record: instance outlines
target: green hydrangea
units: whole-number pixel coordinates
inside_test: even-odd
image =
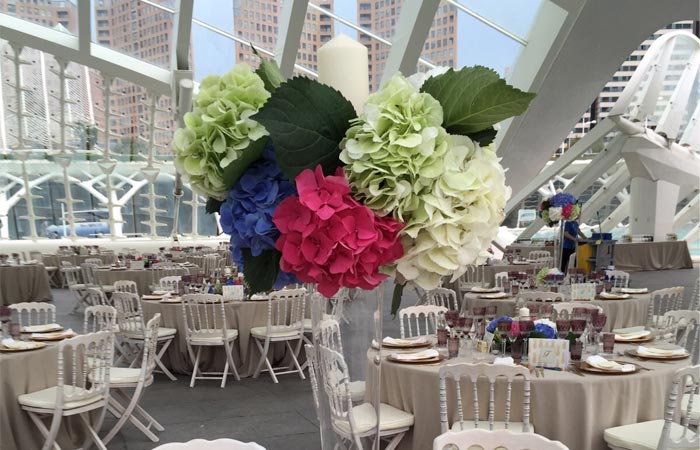
[[[237,64],[232,70],[222,76],[212,75],[205,78],[200,84],[198,94],[195,99],[193,111],[184,116],[185,127],[177,130],[174,136],[175,164],[178,170],[187,180],[194,191],[203,195],[220,199],[225,199],[227,190],[223,180],[223,169],[240,157],[250,143],[268,134],[261,124],[251,118],[270,97],[270,93],[265,89],[263,80],[245,64]]]
[[[446,131],[442,128],[443,114],[441,104],[428,94],[420,93],[402,74],[395,74],[383,88],[369,97],[359,118],[355,119],[341,144],[340,160],[346,163],[346,175],[354,191],[362,202],[381,215],[391,214],[397,220],[404,221],[412,212],[421,208],[421,196],[430,190],[435,179],[444,171],[444,156],[448,149]]]

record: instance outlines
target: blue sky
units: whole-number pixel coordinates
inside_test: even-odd
[[[518,43],[501,34],[464,13],[458,12],[458,65],[462,66],[479,64],[491,67],[503,75],[507,68],[512,67],[522,46]],[[226,72],[235,62],[235,46],[233,41],[194,24],[192,33],[195,73],[195,79],[200,80],[208,74],[218,74]],[[536,13],[541,0],[460,0],[462,4],[520,36],[527,39],[529,27]],[[233,0],[195,0],[194,5],[194,17],[233,34]],[[335,13],[354,22],[356,21],[356,2],[352,0],[335,0]],[[356,37],[354,30],[336,23],[336,32],[342,32]]]

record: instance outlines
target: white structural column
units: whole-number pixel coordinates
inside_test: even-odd
[[[676,184],[661,180],[651,180],[641,177],[633,177],[631,183],[631,203],[630,226],[629,231],[631,235],[653,235],[655,240],[666,240],[666,234],[672,232],[678,197],[680,187]]]
[[[280,6],[279,28],[274,55],[276,61],[284,78],[290,78],[293,73],[300,43],[301,34],[303,29],[309,0],[283,0]]]
[[[382,79],[382,85],[398,71],[407,76],[415,73],[422,49],[433,22],[435,14],[440,4],[440,0],[425,0],[423,1],[412,1],[403,3],[401,13],[395,29],[393,44],[389,53]]]

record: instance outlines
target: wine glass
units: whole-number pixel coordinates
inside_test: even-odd
[[[495,319],[497,315],[497,307],[494,305],[487,305],[485,309],[485,319],[491,321]]]
[[[455,310],[449,310],[445,312],[445,319],[449,328],[453,328],[455,324],[456,320],[459,316],[459,311]]]
[[[578,341],[584,332],[586,328],[587,322],[585,318],[575,318],[570,321],[571,325],[571,329],[575,336]]]
[[[475,322],[475,338],[480,340],[483,336],[483,331],[481,331],[485,329],[483,322],[484,321],[486,308],[484,307],[474,307],[472,311],[473,313],[473,318]]]
[[[550,303],[546,303],[541,306],[541,316],[542,318],[551,319],[553,315],[554,309],[554,305]]]
[[[507,339],[509,335],[511,326],[511,322],[506,320],[502,320],[498,322],[497,327],[499,334],[501,342],[501,354],[505,356],[506,350],[506,345]]]
[[[556,322],[557,331],[557,335],[559,339],[565,339],[568,335],[569,331],[571,327],[571,321],[567,319],[557,319]]]
[[[520,319],[518,323],[520,334],[523,339],[523,360],[527,360],[527,355],[528,351],[527,346],[528,339],[530,335],[534,329],[534,322],[528,319]]]
[[[594,310],[591,319],[592,327],[595,333],[594,341],[596,346],[596,354],[599,350],[600,342],[600,333],[603,329],[606,323],[607,319],[607,315],[604,313],[597,311],[599,310]]]

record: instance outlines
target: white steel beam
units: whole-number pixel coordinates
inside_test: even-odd
[[[420,56],[423,50],[423,46],[432,25],[435,14],[440,5],[440,0],[425,0],[421,2],[404,2],[398,22],[395,29],[393,44],[389,53],[382,78],[382,85],[386,82],[398,71],[407,76],[415,73]]]
[[[280,6],[279,31],[274,52],[276,61],[284,78],[290,78],[293,74],[301,37],[309,2],[308,0],[283,0]]]
[[[685,64],[685,67],[666,107],[659,120],[656,132],[660,134],[665,134],[669,140],[674,141],[679,137],[681,124],[682,120],[685,116],[688,103],[692,94],[700,65],[700,39],[690,35],[692,39],[688,39],[694,44],[695,50]]]
[[[585,222],[594,217],[596,212],[606,205],[614,197],[630,184],[630,175],[626,165],[622,164],[614,174],[606,180],[604,183],[586,203],[582,210],[580,218],[581,222]]]
[[[173,37],[171,61],[172,70],[190,70],[189,59],[189,55],[191,36],[191,32],[193,13],[193,0],[176,0],[173,21]]]
[[[691,200],[675,215],[673,225],[673,229],[675,233],[682,227],[686,225],[693,219],[700,217],[700,193],[699,193]]]
[[[607,217],[601,221],[600,228],[603,233],[607,233],[612,231],[616,227],[626,218],[629,217],[630,203],[630,198],[628,197]]]
[[[78,0],[77,4],[78,26],[78,32],[79,50],[84,53],[89,54],[92,34],[91,0]]]

